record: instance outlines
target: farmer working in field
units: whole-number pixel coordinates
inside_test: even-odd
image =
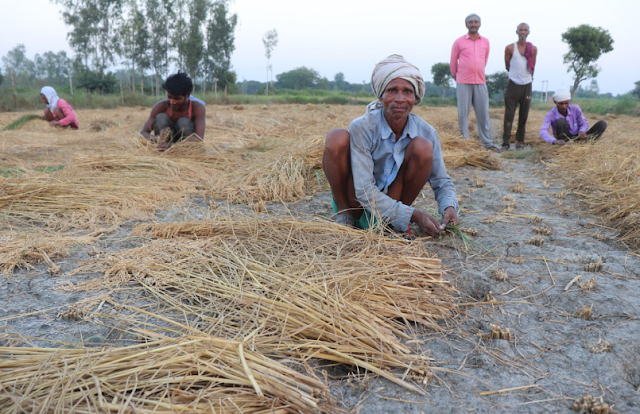
[[[450,71],[456,82],[458,115],[460,133],[469,140],[469,116],[472,105],[476,116],[479,139],[484,147],[492,151],[498,152],[499,150],[493,143],[489,113],[489,98],[485,75],[485,67],[488,61],[490,49],[489,40],[478,33],[481,23],[481,18],[476,14],[471,14],[465,18],[465,24],[469,32],[456,40],[452,47],[450,62]]]
[[[368,105],[366,114],[352,121],[348,130],[334,129],[327,134],[323,159],[323,167],[331,188],[336,221],[341,224],[365,229],[376,224],[373,216],[380,217],[397,232],[408,232],[410,222],[416,223],[422,231],[436,238],[448,223],[457,224],[457,197],[453,183],[446,171],[437,133],[433,127],[411,112],[414,106],[425,96],[425,85],[419,69],[399,55],[391,55],[377,64],[372,75],[372,88],[379,99]],[[425,212],[410,207],[428,180],[432,187],[443,219],[441,223]]]
[[[143,126],[140,134],[149,140],[158,143],[158,150],[163,151],[175,143],[182,141],[200,142],[204,139],[205,125],[205,105],[199,101],[190,99],[190,95],[193,88],[193,83],[190,77],[182,71],[169,76],[162,86],[167,91],[167,98],[157,103],[152,109],[149,117]],[[149,135],[153,129],[155,137]]]
[[[62,127],[77,130],[79,126],[77,117],[70,104],[66,100],[59,98],[54,88],[46,86],[41,89],[40,95],[43,103],[47,104],[47,108],[45,109],[43,119],[49,121],[49,125],[53,127]]]
[[[525,132],[532,95],[532,83],[537,54],[537,47],[526,41],[530,31],[528,23],[522,23],[517,26],[518,41],[505,47],[505,66],[509,74],[509,81],[504,95],[505,109],[502,150],[509,150],[512,126],[516,109],[520,104],[518,125],[516,135],[516,149],[522,149],[524,146]]]
[[[602,120],[598,121],[593,127],[589,129],[588,122],[578,105],[570,105],[571,98],[571,94],[568,89],[564,89],[557,92],[553,95],[553,99],[556,104],[556,108],[551,109],[545,117],[540,131],[540,135],[546,142],[556,145],[564,145],[569,141],[577,140],[598,139],[605,131],[607,127],[607,123]],[[550,126],[553,134],[552,136],[549,132]]]

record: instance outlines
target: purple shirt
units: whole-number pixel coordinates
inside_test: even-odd
[[[579,132],[586,132],[588,128],[588,122],[578,105],[568,105],[566,120],[569,127],[570,135],[578,135]],[[555,136],[556,121],[564,116],[558,112],[557,106],[556,108],[551,109],[545,117],[540,131],[540,135],[546,142],[551,143],[556,139]],[[550,126],[554,135],[550,135],[549,130]]]

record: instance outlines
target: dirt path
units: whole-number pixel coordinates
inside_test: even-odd
[[[367,378],[357,381],[347,381],[340,390],[347,405],[356,406],[364,413],[383,412],[425,413],[432,412],[516,412],[521,413],[566,412],[576,398],[589,394],[611,405],[618,412],[640,412],[640,347],[638,343],[640,294],[640,260],[610,238],[613,234],[594,220],[581,216],[579,202],[564,190],[561,182],[545,173],[545,167],[528,160],[504,160],[503,171],[482,171],[464,168],[450,171],[460,196],[465,226],[476,230],[478,234],[473,240],[492,251],[475,246],[471,251],[451,248],[451,243],[442,242],[433,246],[450,272],[449,277],[462,294],[462,302],[482,301],[462,308],[465,312],[460,325],[451,327],[447,336],[420,333],[425,352],[429,352],[441,370],[426,388],[427,397],[413,395],[385,381]],[[511,340],[489,339],[492,324],[510,332]],[[591,318],[577,316],[584,307],[590,308]],[[586,270],[591,264],[600,262],[602,269],[594,272]],[[529,243],[537,237],[545,240],[540,247]]]

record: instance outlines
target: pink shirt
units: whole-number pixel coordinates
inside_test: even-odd
[[[466,34],[455,41],[452,48],[450,64],[451,73],[457,83],[466,84],[485,84],[485,69],[488,59],[490,50],[489,39],[479,35],[476,40],[472,40],[468,34]]]
[[[59,120],[60,126],[66,126],[70,125],[73,127],[78,128],[79,126],[77,117],[75,113],[69,103],[63,99],[59,99],[56,106],[62,111],[65,116],[63,119]]]

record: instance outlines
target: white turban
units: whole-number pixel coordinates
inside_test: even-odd
[[[372,74],[371,83],[373,91],[379,99],[381,98],[388,84],[395,79],[400,78],[406,80],[411,83],[414,88],[417,104],[421,101],[425,94],[425,84],[419,69],[414,65],[405,60],[403,56],[394,54],[379,62],[375,67]],[[371,112],[372,110],[382,108],[382,103],[378,100],[370,103],[367,107],[367,112]]]
[[[572,99],[570,90],[568,89],[561,89],[556,92],[552,97],[555,103],[556,102],[561,102],[568,101]]]
[[[40,92],[47,98],[48,102],[48,106],[52,113],[57,107],[57,103],[59,98],[55,89],[49,86],[43,86]]]

